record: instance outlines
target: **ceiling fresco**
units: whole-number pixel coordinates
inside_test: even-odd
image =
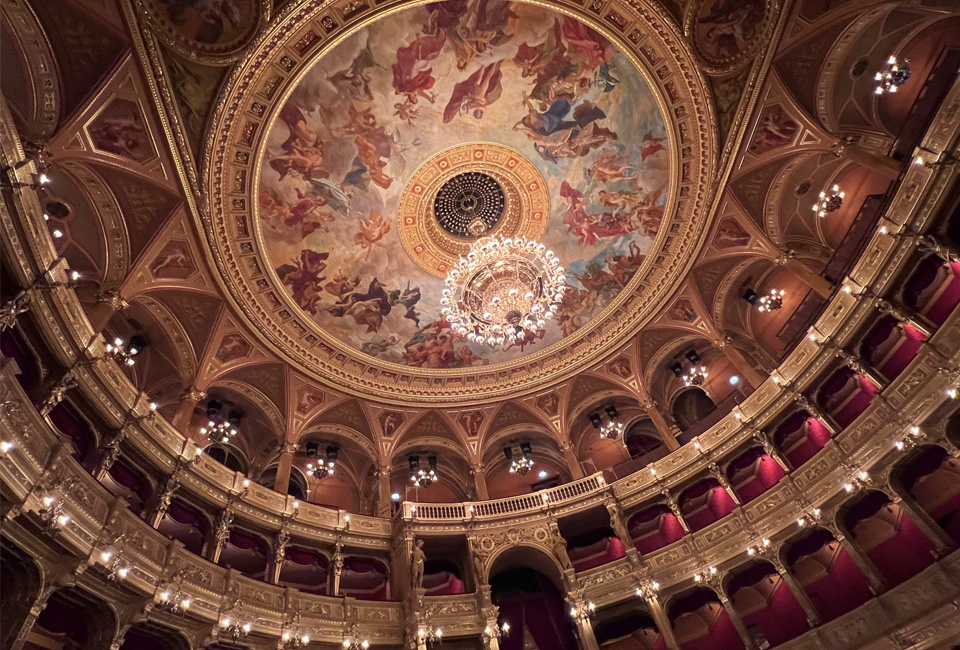
[[[458,368],[510,361],[543,349],[588,324],[623,291],[640,268],[657,235],[667,201],[670,161],[665,120],[650,87],[630,59],[600,34],[575,19],[531,5],[489,0],[469,0],[427,5],[402,11],[358,30],[316,61],[296,85],[267,134],[259,170],[258,219],[262,249],[289,298],[332,338],[370,357],[418,368]],[[567,270],[568,293],[557,319],[550,322],[544,336],[503,350],[472,343],[454,334],[439,315],[445,265],[465,253],[475,236],[437,229],[433,201],[424,201],[413,211],[401,208],[412,177],[452,178],[453,168],[465,174],[482,172],[505,186],[507,214],[538,199],[526,196],[533,182],[546,184],[541,213],[522,209],[513,226],[506,215],[483,234],[521,234],[539,240],[558,255]],[[407,241],[399,213],[421,223],[427,238],[452,255],[432,267],[419,258],[421,249]],[[531,167],[529,184],[509,177],[514,165]],[[469,142],[470,151],[445,152]]]

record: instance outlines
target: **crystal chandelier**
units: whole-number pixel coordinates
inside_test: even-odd
[[[439,477],[436,471],[437,463],[437,458],[434,454],[428,457],[428,468],[424,469],[421,465],[419,456],[413,456],[409,457],[409,462],[412,473],[410,482],[419,487],[427,487],[437,481]]]
[[[619,421],[619,414],[615,405],[609,403],[605,408],[608,419],[605,423],[599,413],[595,413],[590,416],[590,420],[594,427],[598,429],[602,437],[612,440],[617,440],[624,430],[624,424]]]
[[[441,313],[457,333],[473,342],[486,343],[491,346],[511,344],[543,335],[547,320],[556,315],[566,289],[565,272],[558,258],[542,244],[526,239],[495,236],[477,240],[466,255],[449,273],[441,300]]]
[[[686,387],[695,386],[702,386],[708,376],[707,370],[705,366],[701,366],[697,367],[693,367],[682,376]]]
[[[534,464],[532,457],[532,448],[530,442],[515,442],[503,448],[504,455],[510,463],[509,468],[509,472],[523,476],[527,474]]]
[[[835,184],[831,187],[829,191],[820,191],[818,200],[812,207],[813,211],[821,218],[826,216],[826,214],[836,211],[841,207],[845,193],[840,190],[839,186]]]
[[[307,463],[307,475],[319,479],[323,479],[334,474],[336,463],[338,456],[338,447],[331,445],[326,448],[326,459],[323,461],[319,461],[315,466],[314,463]]]
[[[786,295],[784,290],[771,289],[768,295],[759,298],[757,305],[759,313],[776,311],[782,308],[783,302],[783,297]]]
[[[242,417],[241,413],[235,410],[231,410],[227,419],[217,421],[220,411],[223,405],[219,402],[215,400],[209,400],[207,407],[208,425],[200,429],[201,433],[207,435],[211,442],[218,443],[227,443],[238,434],[238,429],[239,423]]]
[[[143,346],[137,339],[143,340],[139,337],[132,338],[129,344],[126,344],[123,339],[118,337],[111,343],[107,343],[105,347],[105,352],[102,358],[107,359],[111,359],[122,365],[133,366],[136,362],[134,357],[139,353]]]
[[[877,86],[875,91],[878,96],[886,92],[891,93],[895,93],[899,86],[903,85],[911,76],[911,71],[908,60],[904,58],[903,62],[899,62],[893,55],[886,62],[884,68],[874,76]]]

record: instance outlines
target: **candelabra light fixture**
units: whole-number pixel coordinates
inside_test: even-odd
[[[82,276],[78,271],[66,270],[67,280],[62,282],[50,280],[49,276],[55,266],[60,262],[59,257],[49,268],[38,274],[31,284],[22,290],[6,303],[0,306],[0,331],[11,328],[15,325],[18,316],[29,311],[30,307],[28,299],[28,292],[42,284],[49,289],[59,287],[72,288],[78,285]]]
[[[456,333],[472,342],[485,343],[492,347],[519,343],[543,336],[547,321],[556,315],[566,290],[565,271],[554,253],[532,240],[496,236],[481,238],[472,245],[469,251],[448,274],[441,299],[441,313]]]
[[[918,447],[926,436],[918,426],[911,426],[907,431],[903,438],[894,443],[895,448],[899,451],[911,450]]]
[[[332,445],[328,445],[326,449],[325,460],[320,460],[315,464],[311,462],[307,464],[307,475],[320,479],[334,475],[336,463],[338,458],[339,447]],[[312,448],[308,442],[308,457],[310,457]],[[313,454],[316,455],[316,450]]]
[[[644,580],[636,589],[636,595],[647,600],[654,598],[659,591],[660,586],[658,582],[653,580]]]
[[[817,202],[811,207],[818,217],[823,218],[829,213],[833,212],[839,209],[842,205],[845,193],[840,190],[839,185],[834,184],[829,190],[820,191]]]
[[[873,481],[866,471],[859,471],[851,480],[843,485],[844,490],[849,493],[861,490],[871,485]]]
[[[342,647],[346,650],[367,650],[371,643],[366,639],[362,639],[357,624],[353,623],[349,632],[345,637],[342,643]]]
[[[436,643],[440,643],[442,640],[443,631],[441,627],[434,628],[430,623],[418,627],[417,634],[418,637],[421,641],[433,644]]]
[[[221,616],[218,623],[218,636],[228,638],[235,643],[239,640],[246,637],[252,631],[252,623],[243,621],[243,607],[242,600],[237,599],[229,611],[239,607],[239,614],[233,617],[229,612]]]
[[[309,634],[303,632],[301,628],[301,614],[297,610],[289,624],[290,629],[285,625],[281,635],[281,640],[284,650],[294,650],[305,646],[310,643],[310,638]]]
[[[218,419],[223,405],[219,402],[211,399],[208,403],[206,412],[209,419],[207,426],[201,427],[201,433],[207,435],[211,442],[220,443],[227,443],[239,433],[238,427],[243,415],[239,411],[231,410],[226,420]]]
[[[701,584],[708,584],[715,580],[718,574],[718,570],[714,566],[710,566],[707,568],[702,570],[694,575],[694,582]]]
[[[100,551],[100,560],[106,569],[108,580],[112,582],[118,582],[128,576],[130,571],[130,565],[123,560],[122,555],[126,540],[126,534],[121,534],[114,543],[119,542],[119,547],[115,551],[111,544],[107,546]]]
[[[135,358],[145,345],[145,340],[138,335],[131,338],[128,344],[121,338],[115,338],[113,342],[108,342],[105,347],[105,352],[102,357],[104,359],[113,360],[122,365],[132,366],[136,363]]]
[[[908,58],[899,63],[895,56],[890,56],[886,61],[882,70],[876,73],[875,78],[877,86],[875,91],[877,95],[881,95],[885,93],[893,93],[911,77],[911,71]]]
[[[747,549],[748,556],[764,555],[771,545],[771,541],[767,538],[762,538],[761,540]]]
[[[689,387],[693,386],[698,387],[703,385],[708,376],[707,368],[704,365],[692,367],[682,376],[685,386]]]
[[[498,640],[509,635],[510,627],[508,622],[504,621],[502,625],[495,623],[491,625],[487,625],[482,633],[482,637],[485,644],[489,644],[490,640],[494,639]]]
[[[188,595],[183,593],[182,588],[183,571],[179,571],[174,579],[176,587],[172,590],[162,582],[160,583],[161,590],[158,596],[159,600],[157,607],[174,615],[183,615],[190,607],[192,603],[192,598]]]
[[[802,527],[815,526],[820,522],[822,515],[822,511],[818,508],[813,508],[798,518],[797,521],[798,525]]]
[[[410,456],[408,459],[411,472],[411,483],[419,487],[426,487],[431,485],[439,479],[436,469],[437,467],[437,456],[430,454],[427,458],[427,467],[422,467],[421,456]]]
[[[532,457],[532,448],[530,442],[521,442],[502,448],[507,459],[510,463],[509,468],[509,472],[523,476],[527,474],[534,464]]]
[[[624,424],[619,421],[619,414],[615,405],[610,404],[605,407],[605,412],[607,416],[606,422],[599,412],[592,413],[589,417],[591,423],[599,432],[601,436],[615,441],[624,431]]]
[[[771,289],[768,294],[759,298],[757,305],[758,311],[762,313],[776,311],[782,308],[783,304],[783,299],[785,295],[785,291],[782,289]]]
[[[38,512],[45,529],[47,533],[54,534],[60,531],[68,524],[71,519],[70,515],[64,512],[64,501],[51,493],[42,498],[41,502],[42,506]]]
[[[592,601],[582,602],[583,601],[575,603],[571,606],[570,613],[573,618],[577,620],[583,620],[588,619],[596,612],[596,606]]]

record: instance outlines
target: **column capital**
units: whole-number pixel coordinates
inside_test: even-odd
[[[469,471],[470,475],[474,476],[478,474],[484,474],[486,469],[484,463],[478,462],[479,463],[472,464]]]
[[[129,307],[129,303],[123,298],[119,287],[111,287],[97,292],[95,296],[97,303],[109,305],[112,310],[120,311]]]
[[[296,452],[298,447],[298,443],[294,442],[286,441],[281,445],[280,450],[280,454],[283,455],[287,454],[292,455]]]

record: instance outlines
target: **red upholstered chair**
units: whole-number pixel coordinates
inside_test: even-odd
[[[861,348],[863,357],[887,379],[892,380],[899,376],[906,367],[915,357],[926,338],[920,331],[909,325],[901,325],[891,316],[887,316],[879,321],[864,339]]]
[[[960,263],[956,262],[947,263],[936,256],[930,256],[924,260],[907,282],[904,291],[904,302],[936,324],[941,326],[960,302]]]
[[[772,565],[766,562],[757,562],[733,578],[727,588],[734,606],[747,626],[757,626],[772,646],[776,646],[802,634],[809,629],[806,614],[789,587],[780,576]]]
[[[642,554],[649,553],[668,545],[682,538],[685,533],[678,519],[666,505],[659,504],[633,514],[628,521],[628,528],[637,550]]]
[[[794,413],[777,428],[774,434],[774,443],[789,462],[795,468],[800,467],[817,453],[826,443],[830,436],[830,432],[825,425],[806,411],[802,410]]]
[[[924,569],[935,561],[933,554],[934,544],[917,526],[898,504],[892,503],[886,495],[880,492],[870,492],[848,508],[843,521],[851,533],[852,541],[859,546],[892,586],[898,585]]]
[[[818,392],[818,402],[833,418],[842,427],[849,426],[870,404],[879,390],[878,386],[847,368],[842,368],[833,374]]]
[[[279,575],[278,585],[299,589],[307,593],[323,595],[328,593],[329,561],[326,556],[317,552],[290,547],[285,550],[284,562]]]
[[[786,551],[785,558],[788,568],[809,597],[824,622],[830,621],[858,607],[872,597],[869,580],[838,541],[827,530],[817,529],[791,544]]]
[[[727,472],[728,481],[742,503],[746,503],[756,498],[772,487],[783,478],[785,472],[782,466],[773,458],[764,452],[762,448],[752,447],[728,465]]]
[[[681,650],[741,650],[746,646],[728,614],[713,591],[706,589],[698,589],[688,594],[670,606],[668,615]]]

